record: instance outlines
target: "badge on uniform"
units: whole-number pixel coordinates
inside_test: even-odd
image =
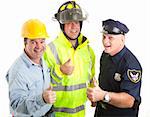
[[[115,73],[114,79],[117,81],[121,81],[121,74],[117,73]]]
[[[132,69],[134,70],[128,69],[127,73],[128,77],[132,82],[136,83],[140,81],[141,77],[141,71],[139,70]]]

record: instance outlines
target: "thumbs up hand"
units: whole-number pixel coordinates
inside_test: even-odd
[[[94,87],[98,86],[97,82],[95,78],[93,78],[89,85],[89,87],[93,88]],[[97,103],[96,102],[92,102],[91,100],[91,105],[92,107],[96,107]]]
[[[51,86],[45,90],[42,95],[43,98],[46,103],[53,104],[56,100],[56,94],[53,90],[52,92],[52,86]]]
[[[99,87],[97,82],[95,81],[97,80],[93,80],[93,86],[87,88],[87,96],[91,102],[95,102],[103,100],[104,96],[106,92]]]
[[[61,72],[67,75],[71,75],[74,69],[74,65],[73,67],[71,59],[68,59],[65,63],[60,66],[60,68]]]

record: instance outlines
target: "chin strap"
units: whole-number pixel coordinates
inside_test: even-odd
[[[64,24],[61,24],[59,21],[60,27],[61,29],[64,34],[68,40],[74,40],[78,39],[78,37],[80,36],[80,32],[76,39],[73,39],[68,36],[64,31]],[[81,32],[83,22],[81,20],[80,23],[80,30]]]
[[[67,39],[70,40],[77,40],[80,35],[80,32],[77,37],[78,38],[73,39],[68,36],[65,32],[63,32]]]

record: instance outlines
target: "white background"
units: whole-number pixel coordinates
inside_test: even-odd
[[[141,91],[142,101],[139,113],[139,117],[150,117],[150,108],[149,104],[150,96],[150,86],[149,84],[150,80],[149,71],[148,73],[150,62],[150,53],[148,52],[150,49],[149,43],[150,38],[149,34],[150,28],[150,14],[148,13],[150,10],[150,5],[149,0],[76,0],[80,5],[89,15],[88,20],[83,23],[82,33],[88,37],[94,50],[96,54],[96,78],[99,72],[99,58],[103,49],[101,41],[101,33],[100,35],[101,27],[101,21],[108,18],[112,18],[116,20],[120,20],[128,26],[130,30],[126,38],[126,45],[137,57],[141,63],[143,70],[142,86]],[[48,42],[55,38],[60,30],[58,23],[56,21],[52,21],[53,14],[56,13],[60,5],[66,1],[64,0],[2,0],[0,2],[0,57],[0,117],[6,117],[10,116],[9,113],[8,86],[5,77],[5,75],[10,66],[18,56],[22,53],[24,45],[23,44],[23,40],[20,35],[20,32],[23,22],[31,18],[38,18],[46,24],[48,32],[50,35],[50,39]],[[94,114],[94,108],[90,107],[90,103],[88,101],[87,106],[87,112],[86,117],[92,117]]]

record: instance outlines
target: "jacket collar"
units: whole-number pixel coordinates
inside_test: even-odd
[[[41,65],[35,63],[29,58],[25,52],[24,51],[21,57],[26,64],[29,68],[34,65],[37,66],[42,66],[43,64],[43,58],[41,58]]]
[[[72,45],[66,37],[62,31],[58,36],[57,39],[60,39],[58,40],[62,42],[61,43],[65,44],[67,46],[72,47]],[[86,44],[90,43],[89,42],[87,38],[83,43],[83,37],[84,37],[81,33],[80,36],[78,38],[78,45],[82,45],[83,44],[84,46],[84,42]]]

